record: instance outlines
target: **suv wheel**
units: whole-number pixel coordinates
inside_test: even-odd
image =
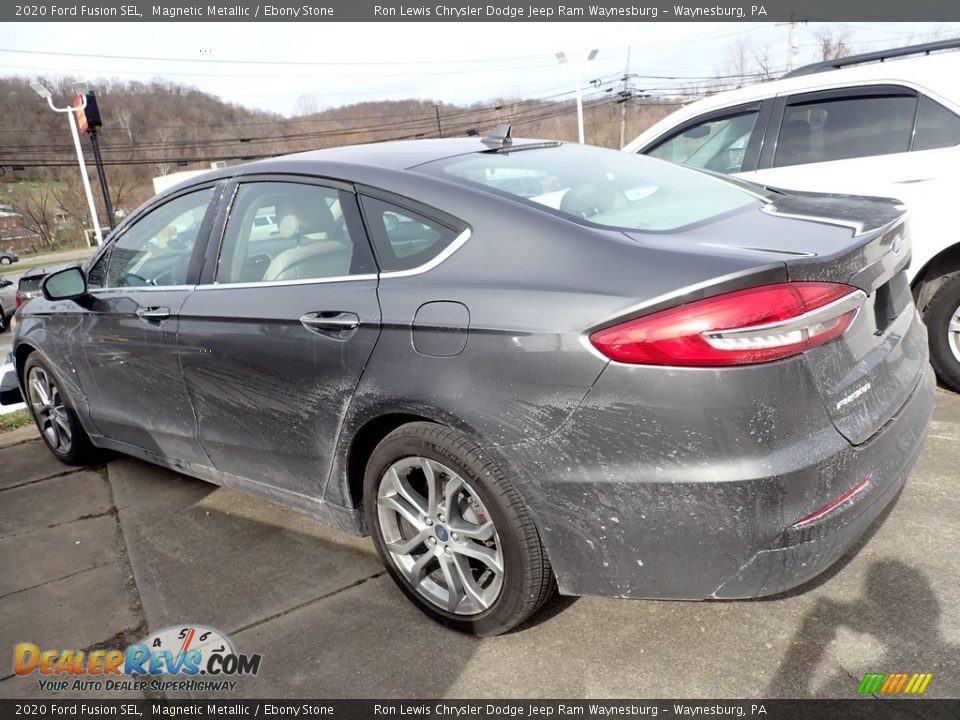
[[[931,362],[941,382],[956,391],[960,391],[960,272],[955,272],[946,276],[926,306],[923,314],[930,338]]]
[[[451,628],[477,635],[497,635],[513,629],[537,610],[549,596],[554,586],[552,572],[531,514],[519,494],[493,462],[472,441],[450,428],[430,423],[410,423],[389,434],[372,453],[365,475],[364,507],[373,540],[379,554],[396,584],[426,615]]]

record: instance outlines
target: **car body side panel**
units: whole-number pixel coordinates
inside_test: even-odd
[[[345,410],[380,333],[380,311],[376,295],[376,278],[344,281],[245,287],[211,286],[194,291],[184,307],[180,327],[180,351],[185,382],[197,416],[199,438],[213,464],[222,473],[313,498],[321,497]],[[360,327],[345,333],[309,331],[298,319],[312,312],[350,312],[357,316]]]

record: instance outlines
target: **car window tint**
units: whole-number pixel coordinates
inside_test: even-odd
[[[185,284],[190,260],[209,204],[213,196],[213,188],[207,188],[178,197],[150,211],[117,239],[110,248],[106,276],[106,287],[173,286]]]
[[[767,191],[760,187],[641,155],[572,144],[568,145],[529,147],[518,151],[462,155],[422,164],[417,170],[520,201],[529,206],[556,213],[566,218],[604,226],[656,232],[671,232],[767,201]],[[539,195],[528,197],[505,190],[499,179],[511,175],[529,175],[538,172],[554,178],[549,187]]]
[[[363,205],[382,271],[387,272],[413,269],[429,262],[451,244],[460,231],[410,210],[379,199],[363,196]]]
[[[741,171],[745,157],[747,146],[758,116],[757,110],[722,118],[709,120],[689,127],[669,138],[646,154],[657,158],[723,173],[733,173]]]
[[[230,213],[219,258],[216,279],[217,283],[276,282],[341,277],[370,271],[369,250],[363,241],[355,245],[343,208],[346,201],[337,189],[304,183],[270,181],[244,183],[238,188]]]
[[[924,95],[921,99],[914,141],[913,150],[922,150],[955,146],[960,144],[960,117],[943,106]]]
[[[778,137],[773,166],[778,167],[906,152],[909,146],[917,100],[914,95],[888,95],[884,96],[865,96],[787,105]]]

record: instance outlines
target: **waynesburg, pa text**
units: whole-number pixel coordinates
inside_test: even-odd
[[[471,6],[423,5],[374,5],[373,10],[374,17],[432,17],[456,20],[470,18],[512,19],[527,18],[538,20],[556,18],[592,18],[607,19],[654,18],[671,15],[684,19],[723,17],[738,18],[767,16],[767,11],[764,5],[738,6],[731,5],[695,6],[679,5],[659,7],[655,6],[603,6],[599,5],[546,7],[533,5],[522,6],[502,5]]]

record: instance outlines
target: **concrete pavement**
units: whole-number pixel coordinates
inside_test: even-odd
[[[764,600],[702,603],[556,598],[526,626],[507,636],[482,640],[453,633],[423,618],[393,586],[368,543],[330,530],[289,510],[131,459],[114,456],[102,468],[75,471],[54,461],[31,429],[0,437],[0,653],[11,653],[16,642],[30,641],[48,649],[120,647],[151,632],[172,625],[199,623],[223,630],[241,651],[264,656],[260,675],[241,679],[232,697],[738,697],[852,697],[865,672],[933,672],[927,697],[960,697],[960,558],[960,476],[960,397],[939,389],[935,417],[926,449],[906,488],[883,522],[854,553],[804,591]],[[40,696],[36,679],[11,677],[10,665],[0,662],[0,697]]]

